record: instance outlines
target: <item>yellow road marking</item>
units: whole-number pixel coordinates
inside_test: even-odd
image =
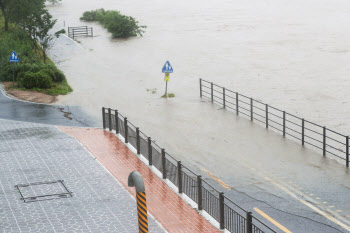
[[[288,233],[293,233],[290,231],[286,228],[273,219],[269,216],[259,209],[258,208],[254,208],[254,210],[269,221],[283,231],[283,232]]]
[[[231,187],[217,177],[215,175],[203,168],[201,170],[208,174],[208,175],[222,186],[227,189],[231,189]]]
[[[337,212],[342,212],[342,210],[337,210]]]
[[[316,197],[316,199],[321,199],[318,197]]]
[[[350,218],[350,215],[346,215],[345,217]]]
[[[328,207],[333,208],[335,206],[330,206]]]
[[[314,194],[310,194],[310,196],[314,196]]]
[[[328,202],[323,202],[325,204]]]

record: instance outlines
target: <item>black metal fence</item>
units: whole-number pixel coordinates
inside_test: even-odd
[[[325,156],[329,154],[335,156],[340,159],[345,161],[346,167],[349,167],[349,137],[329,129],[324,126],[319,125],[281,110],[263,103],[254,99],[238,93],[204,80],[200,78],[200,96],[208,99],[212,102],[221,105],[225,108],[233,111],[238,115],[242,115],[249,119],[258,123],[279,133],[284,137],[288,137],[296,141],[300,142],[302,146],[306,145],[320,152]]]
[[[114,131],[124,137],[125,143],[129,143],[137,150],[137,154],[141,154],[149,161],[149,165],[156,167],[162,174],[162,179],[167,179],[177,187],[179,193],[184,193],[198,205],[198,210],[204,210],[220,224],[220,229],[226,229],[231,232],[240,233],[252,233],[275,232],[275,231],[253,216],[250,212],[246,211],[229,199],[225,197],[223,193],[217,190],[201,178],[201,176],[196,174],[182,164],[170,155],[162,148],[153,141],[137,127],[128,121],[126,117],[122,116],[117,110],[102,108],[103,128],[110,131]]]
[[[76,37],[86,36],[87,37],[93,37],[93,29],[94,28],[85,26],[82,26],[78,27],[68,27],[68,35],[69,37],[74,39]]]

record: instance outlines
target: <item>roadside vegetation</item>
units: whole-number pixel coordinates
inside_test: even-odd
[[[79,20],[91,22],[96,21],[102,25],[111,33],[114,38],[127,38],[135,36],[142,36],[145,31],[143,30],[147,26],[140,26],[138,21],[136,21],[133,17],[129,16],[123,15],[118,11],[109,10],[107,11],[103,9],[99,9],[97,10],[87,11],[83,13],[83,15]]]
[[[50,32],[56,22],[45,8],[45,0],[0,0],[0,6],[1,10],[0,17],[0,81],[12,81],[13,77],[13,64],[9,62],[9,57],[15,50],[19,58],[20,62],[15,64],[14,72],[16,85],[15,88],[22,90],[33,90],[52,95],[65,95],[73,90],[68,84],[65,76],[47,56],[47,52],[52,46],[57,38],[66,31],[62,30],[52,34]]]

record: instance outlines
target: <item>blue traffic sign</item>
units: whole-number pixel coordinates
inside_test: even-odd
[[[19,59],[15,51],[14,51],[9,59],[9,62],[19,62]]]
[[[169,62],[170,61],[166,61],[166,62],[163,67],[162,72],[163,73],[173,73],[173,69]]]

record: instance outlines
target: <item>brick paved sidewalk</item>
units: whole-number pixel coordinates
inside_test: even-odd
[[[131,196],[76,139],[60,131],[55,126],[5,120],[0,120],[0,232],[72,232],[99,232],[134,233],[138,232],[137,211],[135,201]],[[60,183],[26,185],[31,183],[64,180],[64,184],[73,194],[72,198],[68,195],[61,196],[38,197],[44,195],[59,194],[66,191]],[[149,216],[149,231],[159,233],[166,231]],[[21,193],[26,199],[26,203],[21,199]],[[14,185],[20,185],[20,192]]]
[[[129,173],[136,170],[143,176],[146,188],[148,210],[162,225],[168,232],[189,232],[193,233],[200,232],[220,232],[201,216],[180,197],[176,194],[142,162],[113,134],[100,129],[90,129],[63,127],[58,127],[64,132],[73,136],[81,142],[83,146],[87,148],[111,173],[132,195],[136,195],[134,188],[129,188],[127,184],[127,178]]]

